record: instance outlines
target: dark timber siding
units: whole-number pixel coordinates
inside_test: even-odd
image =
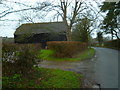
[[[46,42],[49,41],[66,41],[67,39],[65,34],[53,34],[45,33],[40,33],[42,34],[27,35],[14,35],[15,41],[15,43],[42,43],[42,44],[43,49],[46,45]]]

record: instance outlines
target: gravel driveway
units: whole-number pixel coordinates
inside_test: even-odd
[[[94,77],[95,71],[94,72],[95,61],[96,57],[93,58],[93,59],[81,61],[45,61],[45,60],[40,63],[39,66],[40,67],[46,68],[59,69],[69,71],[76,72],[82,74],[83,74],[84,78],[83,76],[82,83],[82,87],[91,87],[95,84],[96,84],[95,80],[94,79],[95,75]]]

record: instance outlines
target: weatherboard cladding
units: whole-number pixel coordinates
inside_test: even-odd
[[[23,24],[19,27],[16,29],[15,34],[15,35],[24,34],[33,34],[46,33],[64,33],[68,30],[67,29],[64,23],[62,22],[52,22],[48,23],[35,23],[27,24]]]

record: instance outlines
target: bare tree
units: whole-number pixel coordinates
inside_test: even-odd
[[[72,2],[68,2],[68,0],[60,0],[60,4],[61,3],[59,6],[62,12],[62,14],[59,13],[61,16],[63,20],[67,27],[67,40],[70,41],[73,39],[71,37],[72,33],[71,35],[71,30],[77,16],[82,10],[81,11],[82,0],[74,0],[74,5],[71,6],[73,10],[74,11],[72,11],[70,16],[67,16],[69,12],[70,11],[67,11],[69,6],[73,3]]]
[[[53,10],[55,11],[56,10],[58,14],[59,15],[61,16],[67,27],[67,40],[70,41],[71,39],[71,30],[77,16],[82,10],[81,11],[82,0],[74,0],[74,5],[72,1],[72,0],[69,2],[69,0],[60,0],[59,4],[57,5],[55,5],[44,2],[40,4],[39,2],[38,5],[39,6],[29,6],[25,4],[18,2],[9,2],[12,3],[19,5],[25,6],[27,8],[22,8],[17,10],[13,10],[15,9],[9,7],[9,4],[8,6],[4,3],[8,1],[3,2],[3,0],[0,5],[5,5],[7,9],[2,11],[1,13],[0,11],[0,19],[10,14],[14,13],[18,13],[22,12],[22,20],[21,18],[21,22],[23,20],[27,20],[29,22],[34,22],[33,19],[33,14],[31,18],[30,13],[29,15],[25,14],[29,12],[28,11],[32,10],[36,11],[37,12],[41,11],[42,10],[46,12],[49,12]],[[67,10],[70,8],[69,7],[73,9],[71,9],[72,11],[73,12],[69,13],[70,10]],[[26,11],[28,12],[24,13],[23,12],[24,12]],[[48,6],[50,7],[47,7]]]
[[[97,18],[98,20],[99,15],[98,17],[99,13],[99,10],[95,10],[95,8],[91,5],[93,4],[86,2],[88,1],[80,0],[59,0],[59,3],[56,5],[52,5],[53,9],[53,10],[57,12],[57,14],[55,14],[55,15],[58,21],[59,16],[60,16],[66,25],[67,27],[67,40],[69,41],[73,40],[71,38],[72,28],[73,28],[75,23],[78,21],[79,21],[80,17],[84,17],[86,14],[87,13],[89,12],[90,14],[91,12],[95,15],[90,15],[93,17],[91,17],[94,23],[96,20]],[[98,1],[96,1],[94,2],[97,4],[100,4],[96,2]],[[94,27],[92,31],[91,29],[91,33],[94,29]]]
[[[5,2],[1,1],[0,6],[1,7],[3,7],[5,8],[5,10],[1,10],[3,9],[1,8],[0,13],[0,19],[10,14],[15,13],[19,13],[20,12],[32,10],[37,11],[43,11],[41,10],[45,11],[44,10],[48,5],[48,3],[44,2],[38,4],[40,5],[37,4],[34,6],[23,4],[25,3],[11,1],[3,1]],[[23,7],[25,8],[18,9],[16,10],[14,6],[14,8],[10,7],[10,4],[15,4]],[[6,4],[7,3],[9,4]]]
[[[58,20],[60,19],[59,16],[60,18],[61,16],[62,22],[63,20],[67,27],[67,40],[69,41],[73,40],[71,38],[72,33],[72,29],[74,26],[74,25],[77,21],[81,17],[87,14],[85,13],[91,11],[95,14],[90,17],[95,19],[92,21],[95,22],[98,16],[98,11],[94,9],[94,8],[89,2],[89,6],[84,0],[58,0],[60,1],[56,4],[57,3],[53,3],[54,0],[50,3],[49,2],[45,2],[41,3],[39,2],[34,6],[30,5],[26,5],[26,4],[20,2],[16,2],[12,1],[11,3],[17,4],[18,5],[22,7],[24,6],[26,8],[20,8],[22,9],[15,10],[11,7],[7,6],[5,2],[9,2],[7,1],[3,2],[3,0],[0,5],[5,5],[3,6],[7,8],[1,12],[0,13],[0,20],[4,20],[2,18],[10,14],[14,13],[18,13],[21,17],[22,18],[18,20],[22,22],[24,22],[25,21],[34,23],[37,20],[34,18],[38,17],[39,19],[48,15],[50,14],[47,14],[52,12],[53,11],[57,13],[53,15],[55,16],[54,17]],[[91,31],[92,33],[92,30]]]

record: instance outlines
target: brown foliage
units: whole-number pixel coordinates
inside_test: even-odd
[[[106,47],[115,48],[119,50],[120,50],[120,39],[116,40],[118,39],[110,41],[108,41],[104,42],[104,44]]]
[[[48,49],[51,49],[55,51],[55,53],[56,51],[55,56],[60,58],[65,57],[71,57],[75,54],[79,52],[81,52],[87,48],[87,44],[85,43],[80,42],[76,41],[50,41],[48,42],[47,43]]]

